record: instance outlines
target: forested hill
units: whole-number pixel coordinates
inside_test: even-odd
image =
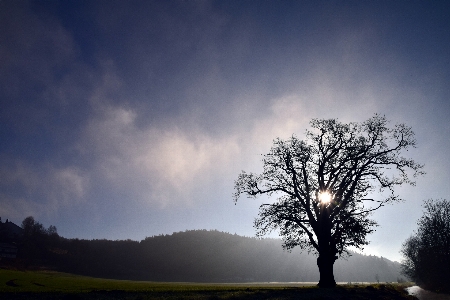
[[[61,239],[56,247],[51,248],[51,252],[46,261],[58,270],[92,276],[111,278],[143,280],[168,281],[221,282],[245,282],[254,281],[258,282],[277,281],[287,282],[308,281],[318,281],[319,277],[315,256],[305,254],[296,249],[291,252],[283,251],[280,239],[260,239],[245,237],[217,231],[196,230],[165,235],[149,237],[140,242],[130,241]],[[396,281],[399,277],[399,264],[379,257],[354,254],[346,260],[340,258],[335,264],[335,280],[344,282],[373,281]]]
[[[202,281],[211,278],[222,281],[319,281],[319,275],[315,256],[302,253],[296,248],[291,253],[283,251],[280,239],[259,239],[239,236],[221,232],[206,231],[191,231],[176,233],[170,236],[159,236],[145,239],[142,244],[150,253],[159,248],[167,259],[176,258],[169,266],[174,269],[181,266],[180,274],[185,273],[185,278],[197,278]],[[381,281],[396,281],[399,274],[399,264],[381,258],[355,254],[346,260],[338,260],[335,265],[335,275],[337,281],[375,281],[376,273]]]

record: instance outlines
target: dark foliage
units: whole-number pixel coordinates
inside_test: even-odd
[[[366,236],[374,230],[375,222],[369,218],[370,214],[386,204],[398,201],[399,197],[394,193],[394,188],[403,184],[414,184],[413,178],[422,173],[422,165],[402,156],[403,152],[415,146],[414,134],[410,127],[400,123],[389,129],[387,120],[378,114],[363,123],[341,123],[334,119],[326,120],[313,119],[310,123],[313,130],[307,131],[305,140],[301,140],[294,136],[286,141],[277,139],[269,153],[263,159],[263,172],[259,174],[242,172],[235,183],[235,202],[243,194],[253,198],[262,195],[271,195],[275,194],[279,197],[274,203],[262,204],[255,225],[260,236],[277,229],[284,240],[284,247],[291,249],[298,246],[318,255],[317,262],[321,276],[319,285],[326,287],[335,286],[333,266],[337,258],[345,253],[349,246],[360,248],[367,244]],[[378,192],[378,199],[371,198],[374,192]]]
[[[27,247],[21,250],[21,257],[33,262],[35,267],[40,263],[45,267],[60,271],[96,277],[120,279],[163,281],[218,282],[245,282],[256,281],[260,282],[275,281],[285,282],[296,281],[318,281],[319,277],[313,257],[298,251],[288,252],[281,249],[282,240],[276,239],[261,239],[245,237],[217,231],[196,230],[165,235],[149,237],[139,242],[130,240],[111,241],[107,240],[90,240],[68,239],[57,236],[49,230],[44,230],[40,223],[28,218],[24,226],[27,230],[28,241],[24,240],[23,245]],[[372,281],[377,273],[383,281],[395,281],[398,276],[399,264],[381,258],[353,254],[348,261],[343,261],[336,266],[339,272],[337,279],[344,282]]]
[[[402,253],[406,259],[402,263],[403,273],[415,281],[420,285],[429,289],[450,291],[450,202],[446,200],[427,200],[424,204],[425,212],[418,222],[419,227],[417,233],[406,240],[402,247]]]
[[[55,226],[50,226],[46,228],[39,222],[35,221],[33,217],[29,216],[23,220],[21,225],[23,232],[21,239],[18,241],[19,249],[18,256],[25,265],[27,267],[34,265],[44,265],[49,264],[52,259],[52,253],[58,245],[60,239]]]

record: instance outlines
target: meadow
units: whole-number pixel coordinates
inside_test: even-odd
[[[209,283],[157,282],[118,280],[96,278],[49,271],[23,271],[0,269],[0,299],[7,299],[415,299],[413,296],[408,296],[404,289],[412,284],[348,284],[340,285],[334,289],[319,289],[315,284],[307,283],[243,283],[239,284],[227,283]]]

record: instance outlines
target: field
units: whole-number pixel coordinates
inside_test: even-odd
[[[0,270],[0,299],[416,299],[407,295],[404,289],[407,285],[403,284],[351,284],[341,285],[334,289],[319,289],[313,284],[291,283],[256,283],[234,284],[172,283],[114,280],[94,278],[62,273],[45,271],[30,271]]]

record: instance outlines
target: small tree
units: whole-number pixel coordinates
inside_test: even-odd
[[[417,233],[406,240],[402,247],[401,252],[405,258],[402,264],[402,269],[403,273],[418,284],[431,289],[450,290],[450,202],[446,200],[427,200],[424,204],[425,212],[418,222],[419,227]]]
[[[317,262],[320,274],[319,287],[335,287],[333,268],[335,260],[352,246],[360,249],[367,244],[366,235],[372,232],[376,223],[368,218],[371,213],[386,204],[399,201],[399,197],[394,192],[394,187],[406,183],[415,185],[411,178],[423,173],[422,166],[409,159],[402,157],[401,153],[416,144],[411,128],[401,124],[388,128],[385,117],[376,115],[365,122],[343,124],[334,119],[326,120],[313,119],[310,123],[314,130],[306,132],[306,138],[303,142],[293,135],[287,142],[277,138],[269,153],[263,159],[263,172],[259,175],[242,171],[235,183],[234,201],[244,194],[252,198],[265,194],[269,196],[276,193],[279,197],[275,202],[261,205],[258,218],[254,221],[258,236],[262,236],[273,230],[278,230],[283,239],[285,248],[289,249],[298,246],[318,255]],[[367,197],[375,191],[386,192],[379,200]]]

